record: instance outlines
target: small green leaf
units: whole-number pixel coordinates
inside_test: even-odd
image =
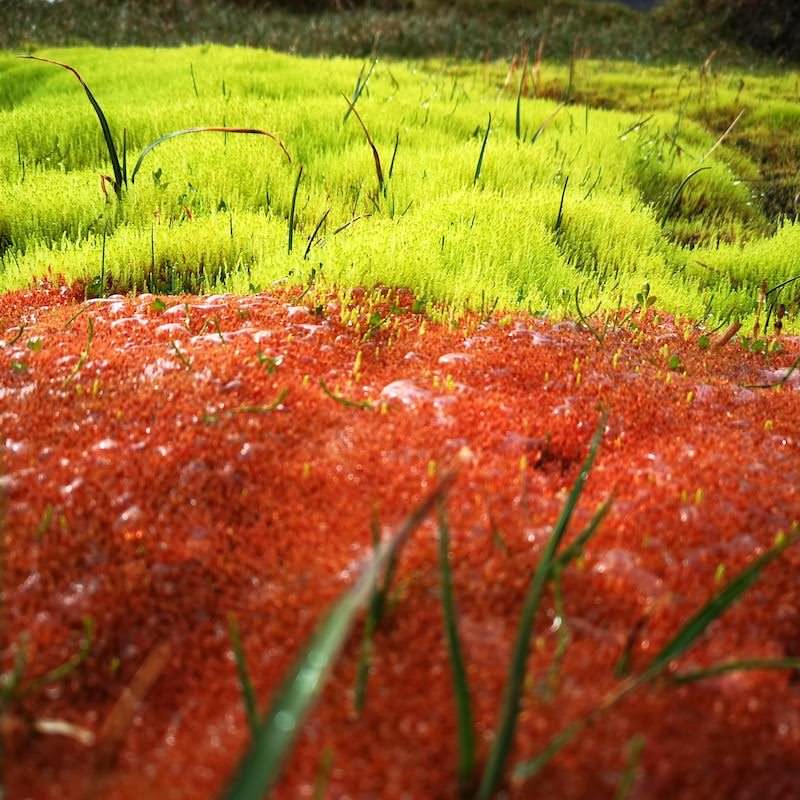
[[[167,307],[165,303],[159,298],[157,298],[150,304],[150,308],[157,313],[162,313]]]
[[[711,345],[711,341],[709,335],[701,335],[698,340],[698,346],[701,351],[707,351]]]

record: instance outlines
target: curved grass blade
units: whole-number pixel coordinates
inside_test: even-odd
[[[300,184],[303,173],[303,166],[301,163],[295,183],[292,196],[289,219],[288,222],[288,232],[287,253],[291,254],[293,247],[293,241],[295,222],[296,202]]]
[[[471,709],[470,690],[459,635],[449,553],[449,527],[445,504],[441,499],[437,505],[439,563],[441,579],[442,602],[445,630],[452,671],[457,717],[458,745],[458,783],[463,797],[472,788],[475,774],[475,736],[474,723]]]
[[[239,764],[232,782],[225,796],[229,800],[261,800],[278,778],[282,764],[299,732],[304,718],[319,695],[360,610],[371,596],[375,582],[435,506],[436,502],[449,491],[456,476],[452,471],[444,476],[428,496],[414,509],[389,540],[381,545],[355,584],[341,596],[315,630],[309,642],[295,663],[289,677],[276,694],[266,718],[261,722],[249,749]]]
[[[581,322],[590,332],[601,346],[604,342],[604,336],[599,333],[591,324],[581,308],[579,298],[579,288],[576,286],[575,293],[575,304],[578,315]],[[566,181],[564,190],[566,192]],[[563,202],[563,193],[562,195],[562,204]]]
[[[742,109],[733,121],[721,136],[717,140],[713,146],[704,154],[700,160],[704,161],[718,148],[731,132],[746,111]]]
[[[800,366],[800,357],[798,357],[790,366],[784,374],[782,378],[773,383],[763,384],[747,384],[743,385],[743,388],[752,389],[770,389],[783,386]]]
[[[693,644],[712,622],[716,620],[757,581],[764,568],[780,556],[786,549],[797,541],[799,535],[795,533],[778,539],[772,547],[743,570],[683,625],[676,635],[658,652],[637,682],[644,682],[652,679],[665,670],[671,661],[679,657]]]
[[[691,179],[701,172],[706,170],[710,170],[712,167],[701,167],[691,172],[681,181],[663,215],[661,220],[662,224],[668,220],[677,204],[685,187]]]
[[[320,379],[319,384],[321,389],[326,396],[347,408],[352,408],[364,410],[372,410],[373,407],[371,401],[355,401],[336,393],[329,388],[323,379]]]
[[[775,296],[768,304],[767,313],[764,328],[764,333],[767,333],[771,316],[774,311],[779,299],[780,291],[786,286],[800,279],[800,274],[783,281],[770,289],[766,293],[765,300],[770,298],[770,295],[776,294]]]
[[[306,248],[304,253],[303,260],[307,259],[319,232],[322,226],[333,208],[328,208],[321,217],[312,233],[308,239]]]
[[[228,616],[228,632],[234,656],[237,674],[242,695],[246,718],[252,737],[257,733],[259,721],[256,696],[249,673],[242,643],[237,618],[231,612]]]
[[[492,116],[489,114],[487,127],[483,138],[481,147],[473,180],[473,186],[476,185],[480,177],[483,161],[492,123]]]
[[[24,686],[22,693],[27,695],[35,692],[44,686],[59,682],[67,677],[85,663],[91,653],[94,637],[94,620],[91,616],[83,619],[83,636],[77,653],[55,668]]]
[[[556,551],[565,533],[593,465],[605,429],[607,416],[603,413],[590,445],[590,449],[541,557],[528,589],[523,608],[502,703],[499,725],[481,781],[477,796],[478,800],[489,800],[494,794],[500,782],[515,734],[533,625],[545,586],[550,577],[556,558]]]
[[[271,139],[280,147],[290,164],[292,160],[287,149],[280,139],[273,133],[260,129],[248,128],[207,126],[205,127],[196,127],[178,130],[162,135],[150,143],[144,148],[137,161],[131,174],[131,183],[135,183],[135,178],[146,156],[153,150],[161,144],[176,137],[190,134],[206,132],[220,132],[226,134],[260,135]]]
[[[575,721],[553,737],[547,747],[535,757],[516,766],[514,772],[515,779],[525,780],[535,776],[561,749],[590,723],[594,721],[631,693],[661,675],[670,662],[688,649],[705,630],[710,623],[721,616],[759,577],[762,570],[800,539],[800,534],[796,532],[791,535],[778,537],[773,547],[739,573],[736,577],[693,616],[654,658],[648,668],[640,675],[627,678],[601,702],[599,706],[585,716]],[[686,673],[690,681],[712,677],[711,670],[718,674],[740,668],[798,669],[800,659],[763,660],[757,667],[757,660],[733,662],[727,662],[717,667]],[[681,683],[681,674],[670,679]]]
[[[58,66],[72,73],[82,86],[98,118],[109,155],[114,175],[114,188],[117,195],[121,194],[125,178],[108,121],[101,107],[88,86],[78,71],[70,65],[49,59],[32,55],[23,55],[18,57]]]
[[[769,670],[800,670],[800,658],[784,658],[782,659],[744,659],[725,662],[707,668],[683,672],[670,677],[672,683],[684,684],[717,677],[731,672]]]
[[[345,96],[347,95],[341,94],[359,123],[365,135],[367,142],[370,147],[372,152],[379,189],[382,194],[384,191],[385,181],[381,163],[380,155],[375,144],[363,120],[355,107],[354,103]]]

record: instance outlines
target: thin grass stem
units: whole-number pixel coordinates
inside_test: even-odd
[[[487,127],[484,134],[473,180],[473,186],[476,185],[480,177],[487,143],[491,129],[492,121],[492,116],[489,114]]]
[[[288,232],[287,253],[291,255],[293,248],[293,243],[295,222],[296,202],[300,184],[303,173],[303,166],[301,163],[295,183],[292,196],[288,225]]]
[[[557,550],[569,524],[594,462],[605,430],[607,415],[603,413],[590,445],[589,451],[545,548],[529,586],[520,620],[507,681],[504,691],[498,728],[480,784],[477,796],[478,800],[490,800],[500,783],[516,732],[529,648],[534,622],[545,586],[550,577]]]
[[[256,695],[250,676],[245,653],[243,648],[237,618],[231,612],[228,616],[228,632],[236,667],[237,676],[242,696],[246,719],[251,735],[255,736],[258,729],[259,719]]]
[[[437,507],[438,535],[438,550],[444,624],[453,680],[457,719],[458,757],[457,769],[458,781],[462,796],[466,796],[472,787],[475,775],[475,732],[471,704],[469,683],[460,640],[449,553],[450,534],[446,508],[441,500]]]

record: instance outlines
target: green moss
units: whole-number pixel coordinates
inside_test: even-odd
[[[755,315],[761,281],[772,285],[789,275],[796,228],[770,215],[751,186],[760,168],[731,136],[710,153],[720,134],[699,124],[700,110],[729,125],[735,98],[765,113],[742,118],[735,132],[793,123],[790,104],[793,76],[750,76],[740,92],[736,75],[719,77],[717,95],[687,89],[680,70],[644,70],[628,78],[624,66],[581,61],[574,75],[576,90],[587,100],[631,106],[629,81],[652,81],[652,107],[627,111],[565,106],[526,91],[521,107],[521,142],[515,132],[517,74],[506,82],[508,66],[379,61],[357,106],[381,155],[385,174],[399,135],[394,172],[383,193],[378,191],[372,154],[354,117],[342,122],[361,62],[345,59],[306,59],[262,51],[204,46],[171,50],[64,50],[45,54],[77,66],[104,108],[119,143],[125,129],[131,163],[146,144],[167,131],[200,125],[232,125],[272,130],[291,150],[291,165],[271,139],[206,132],[166,142],[147,156],[135,182],[118,201],[100,179],[111,170],[96,118],[75,78],[53,67],[0,55],[0,97],[8,98],[0,123],[11,134],[0,141],[0,289],[12,289],[47,275],[90,281],[98,276],[105,231],[107,289],[151,288],[159,291],[260,290],[278,281],[303,283],[320,264],[327,281],[345,286],[401,285],[458,309],[497,298],[498,309],[526,309],[571,315],[575,288],[610,307],[631,304],[646,281],[665,310],[695,316]],[[299,164],[305,168],[297,199],[294,252],[286,254],[289,210]],[[567,67],[543,64],[539,90],[565,80]],[[472,185],[488,112],[493,120],[479,181]],[[683,98],[676,111],[669,110],[666,86]],[[563,186],[569,176],[561,226],[555,229]],[[307,238],[328,211],[306,259]],[[710,167],[696,174],[675,197],[683,180],[700,166]]]

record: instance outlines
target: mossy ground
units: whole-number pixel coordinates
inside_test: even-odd
[[[575,294],[606,309],[635,305],[645,283],[663,310],[719,324],[736,317],[751,325],[760,317],[762,291],[794,276],[800,228],[794,221],[792,166],[797,162],[797,73],[716,72],[712,64],[696,67],[643,67],[575,58],[566,66],[530,59],[523,79],[523,60],[479,64],[450,60],[404,61],[303,58],[253,49],[204,46],[178,49],[49,49],[39,53],[77,66],[105,109],[120,149],[125,135],[130,164],[146,144],[164,132],[200,125],[267,128],[285,142],[293,161],[265,137],[204,133],[167,143],[148,155],[136,179],[118,199],[100,176],[110,171],[100,127],[79,85],[69,74],[49,65],[0,56],[0,115],[8,135],[0,145],[0,287],[12,290],[46,276],[86,281],[97,294],[117,290],[249,292],[285,282],[345,287],[402,286],[458,315],[465,308],[516,308],[558,316],[575,315]],[[356,105],[382,158],[383,186],[379,185],[372,153],[354,115],[344,116],[359,76],[372,74]],[[798,304],[787,286],[784,324],[791,328]],[[301,165],[291,252],[288,247],[292,197]],[[714,144],[742,110],[742,117],[718,148]]]

